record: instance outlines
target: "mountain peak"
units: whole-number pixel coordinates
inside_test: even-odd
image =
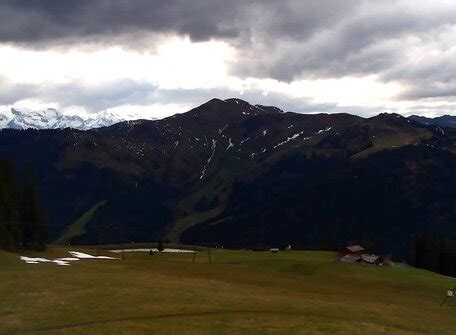
[[[249,106],[251,106],[252,105],[248,102],[244,100],[237,98],[231,98],[224,100],[224,101],[228,103],[232,103],[237,104],[244,107]]]

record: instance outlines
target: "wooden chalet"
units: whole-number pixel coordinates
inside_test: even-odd
[[[350,245],[341,250],[341,255],[340,262],[344,263],[348,263],[367,264],[381,266],[385,265],[385,261],[383,257],[374,254],[370,254],[366,253],[366,251],[362,246],[358,245]],[[390,266],[394,266],[394,263],[391,262],[387,264]]]

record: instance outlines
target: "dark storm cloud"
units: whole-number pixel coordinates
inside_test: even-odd
[[[55,84],[49,83],[45,85],[39,84],[17,84],[0,76],[0,105],[13,105],[24,98],[35,99],[50,102],[58,102],[62,107],[75,106],[83,107],[88,112],[98,112],[110,108],[125,104],[147,104],[153,102],[157,102],[156,86],[149,83],[135,81],[126,79],[113,81],[98,85],[89,86],[78,82],[74,82],[61,84]]]
[[[444,54],[454,43],[451,27],[456,24],[456,6],[449,3],[399,0],[282,0],[154,0],[77,0],[68,1],[56,0],[5,0],[0,3],[0,43],[9,43],[36,48],[50,48],[88,43],[124,45],[134,49],[152,48],[156,37],[166,34],[186,35],[196,42],[214,39],[226,41],[236,49],[237,56],[229,65],[229,73],[240,77],[272,78],[287,82],[299,79],[339,78],[346,76],[361,76],[375,74],[384,82],[395,81],[402,82],[407,89],[398,99],[416,99],[441,96],[452,96],[456,94],[452,80],[456,74],[456,58],[454,54]],[[413,66],[414,51],[421,61]],[[430,45],[430,51],[418,47]],[[431,57],[427,52],[437,54]]]
[[[150,33],[173,33],[187,35],[194,40],[208,40],[214,38],[229,40],[243,56],[232,65],[232,72],[242,76],[270,77],[287,81],[304,76],[309,77],[329,77],[378,72],[389,67],[400,59],[400,44],[395,43],[405,36],[419,34],[456,21],[456,11],[437,7],[430,12],[413,10],[403,6],[403,1],[384,0],[380,1],[345,0],[262,0],[233,0],[229,1],[215,0],[137,0],[133,1],[89,0],[68,1],[54,0],[8,0],[0,3],[0,41],[45,47],[90,40],[105,43],[124,43],[130,46],[143,47],[152,41],[135,36]]]
[[[423,82],[418,85],[413,85],[408,89],[405,90],[399,97],[403,99],[412,100],[435,98],[456,97],[456,81],[453,81],[442,84],[441,82],[433,83]]]
[[[276,36],[302,37],[309,35],[323,26],[334,22],[355,5],[358,1],[328,0],[281,1],[269,0],[264,1],[254,0],[232,0],[228,1],[216,0],[162,0],[158,1],[144,0],[126,1],[94,0],[63,1],[59,0],[8,0],[0,3],[0,41],[16,43],[28,43],[36,45],[72,40],[91,38],[108,39],[121,34],[133,34],[139,32],[171,32],[188,35],[194,40],[207,40],[213,38],[232,38],[241,37],[248,41],[253,37],[252,33],[267,31]]]
[[[456,97],[456,63],[455,59],[456,53],[452,48],[445,48],[438,53],[423,54],[413,62],[407,63],[398,63],[390,69],[385,69],[381,76],[382,80],[387,81],[394,80],[402,82],[406,88],[398,98],[412,100],[432,98],[441,98]]]
[[[20,43],[43,44],[50,43],[64,39],[72,39],[96,37],[107,38],[120,34],[142,31],[161,32],[174,32],[182,34],[188,34],[192,39],[199,40],[215,37],[225,37],[236,36],[239,32],[234,25],[226,25],[223,23],[233,19],[238,7],[226,1],[177,0],[159,1],[136,0],[134,1],[86,0],[70,1],[52,0],[14,0],[0,2],[0,40],[8,42]]]
[[[260,54],[267,54],[267,57],[243,57],[234,67],[238,74],[246,73],[252,76],[271,77],[286,81],[304,77],[310,78],[337,77],[349,75],[361,75],[373,73],[381,73],[400,63],[407,44],[407,38],[414,37],[423,40],[431,38],[433,30],[452,24],[456,24],[456,11],[443,8],[428,12],[406,10],[400,6],[369,6],[365,3],[353,9],[345,16],[325,25],[323,29],[314,31],[310,36],[302,35],[297,35],[292,38],[283,35],[279,38],[269,38],[275,34],[268,30],[258,32],[256,38],[257,42],[253,49],[245,50],[245,55]],[[386,4],[386,1],[378,1],[377,4]]]
[[[140,82],[129,80],[117,80],[102,85],[92,86],[84,85],[76,82],[67,84],[57,84],[37,87],[36,90],[37,97],[46,99],[50,101],[57,101],[64,106],[78,106],[82,107],[88,112],[96,112],[121,105],[128,104],[136,104],[140,105],[150,103],[154,101],[154,95],[157,87],[148,83]]]

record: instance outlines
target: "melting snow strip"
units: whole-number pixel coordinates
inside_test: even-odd
[[[316,134],[320,134],[324,132],[326,132],[332,129],[330,128],[332,127],[327,127],[327,128],[319,130]]]
[[[248,137],[244,139],[240,142],[241,146],[242,144],[250,139],[250,137]]]
[[[276,148],[285,144],[292,140],[294,140],[303,134],[304,131],[302,131],[300,132],[295,134],[291,137],[288,137],[286,140],[279,143],[275,146],[273,147]],[[306,137],[302,139],[305,140],[310,139],[310,137]]]
[[[207,170],[208,165],[211,161],[215,153],[216,146],[217,142],[216,140],[212,139],[212,150],[211,155],[208,160],[203,169],[201,176],[200,175],[200,180],[203,179]]]
[[[45,258],[39,257],[35,257],[20,256],[20,260],[28,264],[52,263],[56,264],[60,266],[71,266],[70,262],[77,261],[81,259],[119,259],[115,258],[106,256],[94,256],[85,253],[73,251],[69,251],[72,257],[66,257],[53,259],[53,260]]]
[[[59,258],[56,260],[63,261],[76,261],[80,260],[80,258],[70,257],[67,257],[63,258]]]
[[[176,249],[170,248],[166,248],[162,251],[160,251],[156,248],[140,248],[138,249],[120,249],[108,250],[108,251],[113,253],[132,252],[151,252],[149,251],[155,252],[174,253],[192,253],[196,252],[192,250]]]
[[[118,259],[116,258],[115,258],[107,256],[95,256],[85,253],[74,251],[69,251],[70,254],[75,257],[81,259]]]
[[[31,264],[50,263],[54,263],[60,266],[68,266],[71,264],[67,261],[65,261],[61,259],[51,260],[44,258],[35,258],[23,256],[22,256],[19,258],[27,264]]]
[[[218,129],[218,133],[219,135],[223,133],[223,132],[228,126],[228,124],[227,124],[222,128]]]
[[[232,147],[234,147],[234,143],[233,145],[231,138],[229,138],[229,143],[226,149],[227,150],[231,148]]]

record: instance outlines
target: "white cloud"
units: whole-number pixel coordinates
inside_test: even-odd
[[[58,6],[43,7],[40,12],[28,7],[28,20],[16,20],[16,25],[8,27],[8,34],[0,36],[0,87],[3,94],[0,98],[0,110],[13,106],[32,109],[56,108],[65,113],[87,114],[104,110],[160,117],[183,111],[215,96],[223,98],[241,95],[255,103],[268,103],[304,111],[351,111],[365,115],[384,111],[429,114],[443,113],[456,114],[456,18],[456,5],[450,1],[409,1],[401,0],[384,2],[308,1],[287,0],[279,5],[273,1],[244,3],[240,1],[233,7],[214,2],[212,6],[200,7],[215,13],[207,23],[197,18],[205,16],[187,3],[178,3],[158,8],[152,23],[146,10],[150,5],[147,1],[129,5],[128,12],[146,14],[133,21],[125,10],[107,2],[91,10],[82,3],[65,17],[65,22],[48,22],[49,30],[29,37],[31,28],[49,14],[58,15],[63,9]],[[90,19],[85,31],[71,25],[73,16],[83,20],[89,13]],[[10,5],[10,13],[22,13],[23,8]],[[173,24],[165,15],[170,15],[180,21]],[[182,14],[168,8],[188,9]]]
[[[171,116],[175,114],[182,113],[187,111],[193,107],[191,104],[164,104],[158,103],[144,106],[131,104],[117,106],[106,110],[115,114],[121,116],[127,120],[132,120],[140,118],[148,119],[159,118],[163,118]]]
[[[82,51],[76,47],[63,51],[41,50],[33,50],[4,45],[0,47],[0,74],[9,80],[16,83],[45,84],[67,83],[77,81],[83,82],[88,85],[95,85],[126,78],[131,80],[146,81],[159,84],[162,88],[207,88],[216,86],[227,78],[225,62],[232,54],[232,50],[226,43],[214,41],[197,43],[192,43],[186,38],[174,38],[157,47],[156,54],[148,51],[140,52],[115,46],[106,49]]]
[[[328,103],[344,106],[356,106],[371,107],[383,104],[400,91],[400,86],[393,84],[381,84],[374,75],[357,78],[346,77],[335,79],[298,80],[287,83],[272,79],[240,78],[229,75],[227,69],[227,62],[232,62],[236,56],[234,49],[224,42],[216,41],[193,43],[187,38],[174,38],[156,47],[156,53],[144,52],[140,53],[132,50],[113,47],[103,50],[95,50],[80,48],[69,49],[65,51],[41,50],[32,50],[9,46],[0,46],[0,53],[2,60],[0,64],[0,74],[13,85],[36,85],[36,97],[24,97],[13,104],[20,108],[41,109],[45,107],[57,108],[63,112],[71,110],[83,114],[85,101],[101,108],[110,109],[135,110],[135,114],[154,110],[157,117],[173,114],[193,105],[189,102],[178,104],[153,100],[161,95],[154,95],[142,102],[143,96],[137,94],[151,94],[151,89],[140,88],[139,84],[154,86],[160,93],[164,90],[225,90],[231,92],[262,92],[264,96],[274,93],[296,99],[304,98],[317,104]],[[109,102],[118,103],[118,106],[109,106]],[[129,86],[132,81],[138,84]],[[107,101],[107,105],[99,101]],[[126,101],[121,100],[124,95]]]

